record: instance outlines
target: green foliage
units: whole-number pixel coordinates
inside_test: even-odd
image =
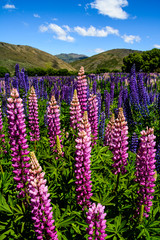
[[[5,67],[1,66],[0,67],[0,77],[5,77],[5,74],[8,73],[10,74],[9,70]]]
[[[144,72],[159,72],[160,66],[160,49],[157,49],[155,48],[149,51],[145,51],[141,53],[134,53],[127,55],[129,56],[124,57],[123,62],[124,66],[123,64],[122,70],[125,72],[130,72],[131,68],[133,65],[134,64],[136,65],[136,69],[137,71],[141,70]]]

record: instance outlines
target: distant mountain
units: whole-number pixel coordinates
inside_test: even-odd
[[[55,56],[64,61],[68,63],[74,62],[75,61],[84,59],[89,58],[85,55],[72,53],[68,54],[63,53],[56,55]]]
[[[12,73],[14,72],[14,68],[16,63],[19,63],[21,69],[23,66],[25,69],[29,68],[40,67],[45,68],[52,67],[55,69],[66,69],[72,71],[76,70],[72,66],[58,58],[57,57],[33,47],[21,45],[7,44],[9,43],[0,42],[0,66],[4,66],[5,67]]]
[[[107,68],[110,70],[116,69],[120,71],[123,64],[123,58],[131,53],[137,52],[141,52],[137,50],[125,49],[115,49],[100,53],[82,60],[76,61],[70,64],[77,70],[79,70],[82,65],[86,71],[91,71],[103,68]]]

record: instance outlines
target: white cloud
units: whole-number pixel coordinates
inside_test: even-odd
[[[16,9],[15,5],[7,4],[2,7],[5,9]]]
[[[63,28],[65,28],[67,32],[70,32],[71,30],[69,26],[67,25],[63,25]]]
[[[85,36],[100,37],[105,37],[109,35],[109,34],[113,34],[119,36],[119,32],[118,30],[111,27],[107,26],[101,29],[97,29],[93,26],[90,26],[87,30],[85,27],[81,27],[77,26],[78,27],[74,27],[74,31],[76,32],[80,35]]]
[[[160,50],[160,45],[156,44],[154,46],[155,48],[159,48]]]
[[[80,7],[83,5],[79,4],[77,5]]]
[[[138,36],[130,35],[123,34],[125,35],[121,36],[122,40],[123,38],[126,43],[130,43],[133,44],[135,40],[135,42],[140,42],[141,40],[142,39]]]
[[[104,50],[100,48],[97,48],[93,50],[95,51],[93,52],[97,53],[101,53],[105,51],[106,50]]]
[[[91,7],[97,9],[98,9],[99,14],[106,15],[112,18],[122,19],[126,19],[128,18],[128,14],[122,9],[123,7],[128,6],[128,1],[126,0],[95,0],[95,1],[91,3]]]
[[[41,25],[39,28],[39,29],[41,32],[45,32],[49,31],[55,34],[54,37],[54,38],[65,41],[72,42],[74,41],[74,38],[69,35],[68,36],[68,31],[69,30],[71,29],[67,26],[68,28],[68,30],[66,30],[65,30],[61,27],[55,24],[52,23],[47,26]],[[65,27],[63,26],[65,28],[66,28],[66,24]]]
[[[39,18],[41,17],[37,14],[33,14],[33,15],[35,18]]]

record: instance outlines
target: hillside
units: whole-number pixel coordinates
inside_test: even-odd
[[[135,52],[139,52],[139,51],[128,49],[113,49],[93,56],[82,60],[76,61],[70,64],[76,69],[79,70],[80,67],[83,66],[86,72],[87,71],[91,71],[102,68],[107,68],[110,70],[116,69],[121,70],[121,68],[123,64],[123,58],[131,53]]]
[[[20,45],[16,45],[0,42],[0,66],[3,66],[7,68],[12,73],[14,72],[14,68],[16,63],[19,63],[20,68],[24,67],[25,69],[29,68],[40,67],[45,68],[52,67],[55,69],[66,69],[72,71],[76,70],[72,66],[58,58],[57,57],[45,52],[35,48],[28,46]]]
[[[62,53],[61,54],[55,55],[55,56],[64,61],[68,63],[69,63],[80,60],[88,58],[86,55],[72,53],[68,54]]]

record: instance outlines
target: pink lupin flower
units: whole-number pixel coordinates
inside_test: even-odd
[[[37,97],[33,86],[32,85],[31,90],[29,97],[29,120],[30,136],[31,136],[30,139],[32,141],[39,141],[40,139],[39,121],[38,118],[38,108]]]
[[[114,164],[112,165],[113,169],[113,173],[116,175],[121,172],[123,174],[127,173],[126,172],[125,166],[128,164],[127,161],[128,155],[127,151],[128,149],[127,144],[128,146],[128,140],[127,142],[128,137],[127,136],[128,132],[128,128],[127,123],[125,120],[125,118],[123,112],[123,108],[119,108],[119,112],[118,117],[115,121],[114,127],[115,126],[113,133],[112,145],[111,146],[113,150],[113,152],[112,150],[114,156],[113,157]]]
[[[89,225],[90,226],[86,229],[88,234],[89,234],[88,240],[105,240],[105,237],[108,235],[106,234],[105,233],[106,225],[106,221],[105,219],[106,213],[104,213],[105,206],[103,206],[99,203],[98,202],[97,207],[95,203],[93,203],[89,208],[88,212],[86,212],[87,217],[86,221]]]
[[[92,185],[91,184],[91,177],[90,162],[91,146],[90,148],[91,143],[90,138],[89,138],[84,130],[78,132],[78,138],[75,140],[77,144],[76,145],[76,155],[75,159],[76,161],[75,168],[76,166],[75,173],[76,179],[75,183],[76,185],[77,199],[77,203],[80,204],[83,208],[90,206],[90,200],[89,200],[92,195],[91,190]]]
[[[41,171],[43,170],[39,164],[34,152],[30,152],[31,158],[31,168],[29,171],[28,175],[28,179],[29,185],[28,183],[29,194],[31,198],[31,207],[32,219],[34,223],[35,232],[36,232],[37,239],[41,240],[45,239],[58,240],[57,233],[55,230],[55,226],[53,224],[54,222],[52,209],[49,197],[50,195],[48,192],[48,186],[46,186],[46,179],[44,179],[44,177],[45,173]]]
[[[98,134],[98,101],[96,95],[90,95],[90,98],[88,100],[89,107],[88,116],[89,121],[91,125],[91,132],[92,146],[96,144],[96,141],[98,137],[97,138]]]
[[[115,122],[115,118],[113,113],[111,117],[111,118],[106,128],[105,136],[104,141],[105,142],[105,146],[109,146],[110,149],[112,149],[112,143],[113,145],[112,141],[113,137],[113,133],[115,126],[114,127]]]
[[[140,208],[143,204],[144,206],[144,212],[143,216],[147,217],[149,216],[150,208],[152,205],[152,199],[154,198],[153,194],[154,190],[155,183],[154,185],[155,177],[155,164],[156,160],[155,159],[155,155],[156,149],[154,148],[156,144],[157,143],[153,140],[156,138],[154,134],[154,130],[151,128],[148,129],[148,126],[145,132],[145,130],[141,131],[141,135],[140,140],[141,140],[138,151],[136,161],[136,171],[135,175],[136,177],[135,181],[139,183],[138,198],[138,206],[137,211],[136,211],[139,216],[140,212]]]
[[[15,175],[14,179],[17,184],[17,189],[19,192],[18,197],[25,197],[25,194],[27,190],[27,174],[29,170],[30,165],[28,162],[30,158],[29,158],[28,154],[29,154],[26,136],[28,135],[24,132],[26,132],[25,117],[23,113],[24,109],[23,108],[22,100],[23,99],[19,98],[19,94],[17,90],[13,88],[11,92],[11,97],[7,99],[8,103],[7,105],[8,109],[7,111],[8,115],[9,133],[10,142],[12,153],[11,152],[12,160],[12,165],[14,168],[13,172]]]
[[[81,109],[77,94],[77,90],[75,88],[73,98],[71,102],[70,111],[70,126],[74,129],[78,129],[78,124],[81,119]]]
[[[1,106],[0,109],[0,153],[5,153],[6,155],[7,152],[5,146],[5,138],[4,140],[5,135],[3,133],[3,122],[2,117]]]
[[[81,132],[83,129],[85,131],[89,139],[91,140],[91,126],[88,120],[88,115],[87,111],[85,111],[81,120],[79,124],[78,125],[79,132]]]
[[[77,79],[78,79],[77,82],[77,93],[81,108],[82,115],[87,109],[87,82],[86,75],[84,75],[84,68],[82,65],[79,71]]]
[[[48,120],[48,133],[50,141],[50,146],[53,152],[57,152],[56,146],[57,134],[59,137],[60,142],[62,141],[61,138],[60,121],[60,110],[58,105],[54,96],[52,96],[47,110],[48,114],[47,116]],[[62,149],[62,144],[61,147]]]

